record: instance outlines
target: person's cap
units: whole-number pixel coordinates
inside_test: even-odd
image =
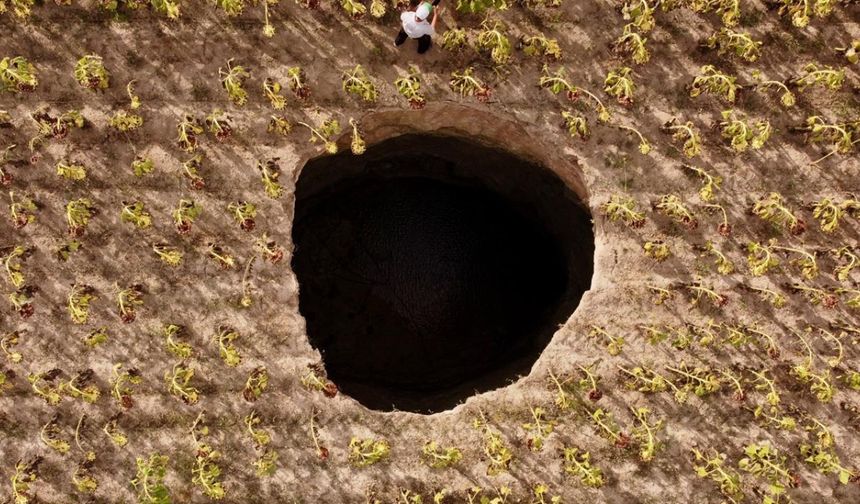
[[[429,16],[431,12],[431,8],[430,4],[426,3],[422,3],[416,10],[416,18],[420,20],[426,20]]]

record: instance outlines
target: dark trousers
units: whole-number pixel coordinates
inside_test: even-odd
[[[425,53],[431,46],[432,42],[430,35],[424,35],[418,39],[418,53],[421,54]],[[402,28],[395,39],[395,45],[400,46],[407,40],[408,36]]]

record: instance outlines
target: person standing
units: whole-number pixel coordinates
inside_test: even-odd
[[[418,54],[424,54],[432,45],[432,38],[436,33],[435,29],[438,18],[441,14],[441,9],[438,10],[433,7],[437,6],[440,0],[434,0],[432,3],[428,1],[423,1],[416,7],[414,11],[406,11],[401,14],[401,20],[402,26],[395,40],[395,45],[400,46],[409,38],[418,39]],[[431,13],[433,14],[432,21],[428,22],[427,20]]]

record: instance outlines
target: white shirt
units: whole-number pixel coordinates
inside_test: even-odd
[[[431,24],[426,20],[418,20],[416,17],[416,13],[412,11],[402,12],[401,16],[402,26],[405,33],[411,38],[419,38],[425,35],[435,36],[435,31]]]

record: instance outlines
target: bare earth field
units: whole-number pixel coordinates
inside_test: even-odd
[[[860,129],[860,67],[839,50],[860,39],[860,3],[848,0],[799,28],[773,4],[743,0],[734,30],[762,43],[754,62],[703,45],[725,25],[719,13],[683,1],[653,12],[654,29],[640,28],[651,57],[640,65],[612,48],[627,23],[620,2],[564,0],[559,7],[518,4],[490,13],[511,43],[510,61],[500,66],[476,46],[485,14],[465,14],[448,5],[438,32],[464,27],[473,46],[450,52],[436,43],[427,55],[415,54],[415,40],[395,48],[399,12],[353,19],[337,2],[323,2],[314,10],[288,0],[268,6],[274,37],[263,36],[263,5],[249,3],[237,17],[197,0],[183,3],[178,21],[144,8],[111,14],[93,2],[35,5],[28,19],[0,13],[0,58],[21,56],[34,65],[39,84],[31,92],[0,91],[0,109],[10,116],[0,131],[0,150],[16,145],[0,162],[5,180],[0,218],[3,300],[0,304],[0,475],[0,503],[269,502],[342,503],[363,502],[860,503],[860,266]],[[367,145],[406,133],[457,135],[510,152],[552,170],[580,198],[593,216],[595,252],[591,286],[531,369],[508,386],[471,397],[452,409],[431,415],[368,409],[327,383],[319,351],[311,346],[299,307],[301,288],[291,266],[295,186],[306,161],[327,153],[300,121],[316,128],[332,117],[343,127],[330,137],[342,152],[351,150],[354,122]],[[733,103],[719,93],[690,94],[705,64],[738,80]],[[769,137],[739,153],[722,124],[728,111],[754,130],[769,122]],[[88,53],[100,56],[110,79],[106,89],[90,90],[75,81],[75,63]],[[451,73],[469,68],[493,90],[485,102],[450,89]],[[371,103],[342,90],[342,75],[360,63],[379,94]],[[247,103],[231,102],[219,74],[229,61],[246,69]],[[33,116],[41,106],[54,118],[78,110],[86,124],[41,135]],[[414,64],[427,107],[415,111],[393,84]],[[632,68],[632,103],[622,103],[603,89],[608,71]],[[540,34],[558,40],[561,58],[525,55],[517,40]],[[75,238],[70,234],[67,203],[88,198],[92,215]],[[202,210],[186,233],[178,233],[174,213],[181,200],[193,200]],[[179,146],[177,128],[187,115],[203,125],[193,150]],[[222,141],[206,129],[205,119],[217,108],[228,114],[232,133]],[[565,67],[568,86],[556,95],[539,84],[545,62],[550,73]],[[242,200],[256,205],[255,229],[244,231],[229,206]],[[258,164],[277,158],[280,187],[267,194]],[[563,124],[562,110],[588,121],[589,139],[573,138]],[[152,222],[141,227],[120,218],[124,206],[141,201]],[[684,130],[664,128],[671,119],[694,130],[702,149],[690,158],[684,151]],[[275,111],[262,90],[267,77],[282,83],[285,109]],[[289,68],[301,66],[311,95],[302,101],[290,90]],[[109,121],[120,110],[141,116],[143,126],[120,132]],[[140,474],[153,455],[165,456],[163,480]],[[79,181],[57,175],[57,164],[82,164],[87,175]],[[184,255],[180,264],[170,267],[152,249],[162,244]],[[33,200],[32,220],[19,227],[12,212],[20,216],[22,198]],[[286,135],[268,130],[272,115],[283,116],[293,128]],[[829,127],[819,138],[803,127],[813,115]],[[269,382],[256,396],[246,384],[263,370]],[[602,122],[587,91],[602,102],[612,117]],[[152,172],[135,175],[135,158],[152,160]],[[141,106],[131,110],[126,86],[131,80]],[[439,459],[421,454],[428,441],[437,442]],[[183,165],[200,154],[196,179]],[[839,215],[835,229],[827,229],[827,208]],[[708,176],[718,179],[712,195],[702,190]],[[779,101],[785,90],[796,100],[789,108]],[[182,326],[169,340],[165,327]]]

